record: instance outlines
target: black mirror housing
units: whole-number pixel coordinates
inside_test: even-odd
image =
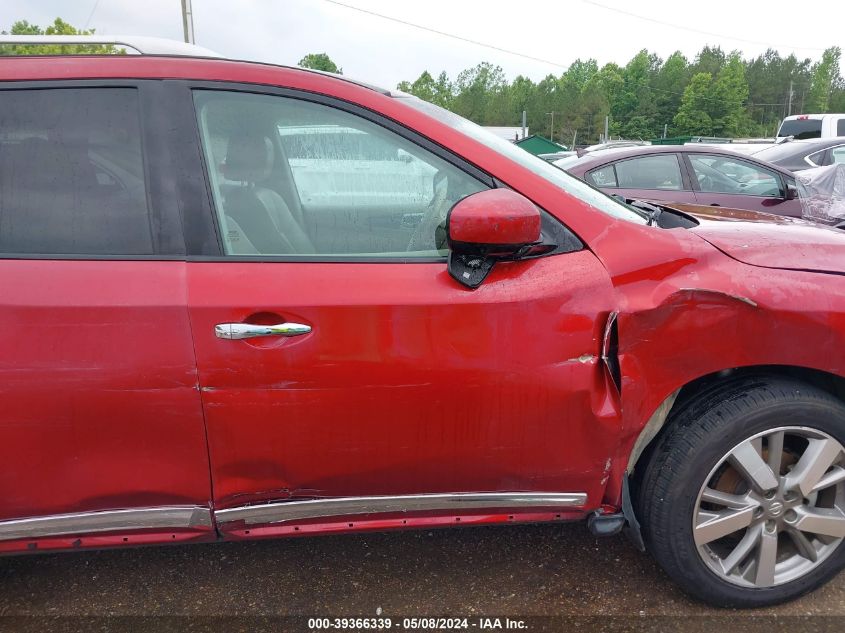
[[[794,200],[798,198],[798,190],[795,185],[791,184],[786,184],[786,190],[784,196],[784,200]]]

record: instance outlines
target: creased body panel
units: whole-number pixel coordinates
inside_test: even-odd
[[[601,249],[619,294],[618,353],[622,379],[621,397],[624,413],[623,433],[608,485],[606,502],[618,505],[622,476],[628,464],[629,453],[643,427],[658,408],[679,389],[699,378],[734,368],[762,366],[783,366],[813,369],[841,376],[845,371],[845,277],[837,274],[822,274],[747,265],[712,248],[693,232],[680,229],[649,234],[648,249],[643,248],[623,259],[608,237]]]
[[[602,328],[613,295],[605,273],[592,254],[586,251],[496,267],[484,286],[471,293],[452,282],[442,264],[357,264],[235,263],[190,265],[190,302],[210,443],[217,507],[233,507],[255,502],[300,498],[494,491],[583,491],[597,501],[604,464],[618,433],[618,414],[607,395],[599,355]],[[254,342],[215,339],[214,324],[242,321],[258,310],[313,327],[310,334],[290,339]]]

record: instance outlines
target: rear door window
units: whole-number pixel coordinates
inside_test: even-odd
[[[845,118],[840,118],[837,122],[837,136],[845,136]]]
[[[134,88],[61,88],[51,89],[0,91],[0,254],[81,255],[145,255],[154,253],[142,145],[138,91]]]
[[[647,156],[621,161],[615,163],[617,187],[629,189],[676,190],[684,189],[680,165],[676,154],[662,154],[660,155]]]
[[[831,148],[831,164],[840,164],[845,163],[845,145]]]

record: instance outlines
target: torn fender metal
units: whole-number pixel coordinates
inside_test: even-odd
[[[602,345],[601,357],[607,371],[608,375],[616,389],[617,393],[621,393],[621,372],[619,364],[618,351],[618,312],[612,311],[608,317],[604,330]]]
[[[777,271],[781,284],[771,284],[772,271],[748,266],[741,277],[715,274],[697,286],[683,284],[660,297],[658,302],[649,307],[645,297],[629,293],[627,304],[619,313],[614,323],[617,332],[622,418],[619,447],[608,476],[605,503],[619,506],[623,476],[631,471],[644,450],[664,425],[683,386],[705,376],[738,367],[783,365],[817,369],[841,375],[843,362],[835,351],[845,345],[845,330],[830,327],[830,297],[819,289],[812,292],[809,287],[821,277],[795,271]],[[612,363],[614,355],[602,352]]]

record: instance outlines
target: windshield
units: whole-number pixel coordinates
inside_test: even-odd
[[[784,120],[778,133],[778,137],[786,137],[791,136],[798,140],[807,139],[820,138],[822,129],[822,119],[791,119],[793,120]]]
[[[402,97],[407,104],[437,119],[496,151],[554,184],[562,190],[610,216],[628,221],[644,224],[648,222],[647,218],[625,205],[621,204],[597,189],[570,175],[561,169],[507,141],[498,137],[481,127],[438,106],[413,97]]]

